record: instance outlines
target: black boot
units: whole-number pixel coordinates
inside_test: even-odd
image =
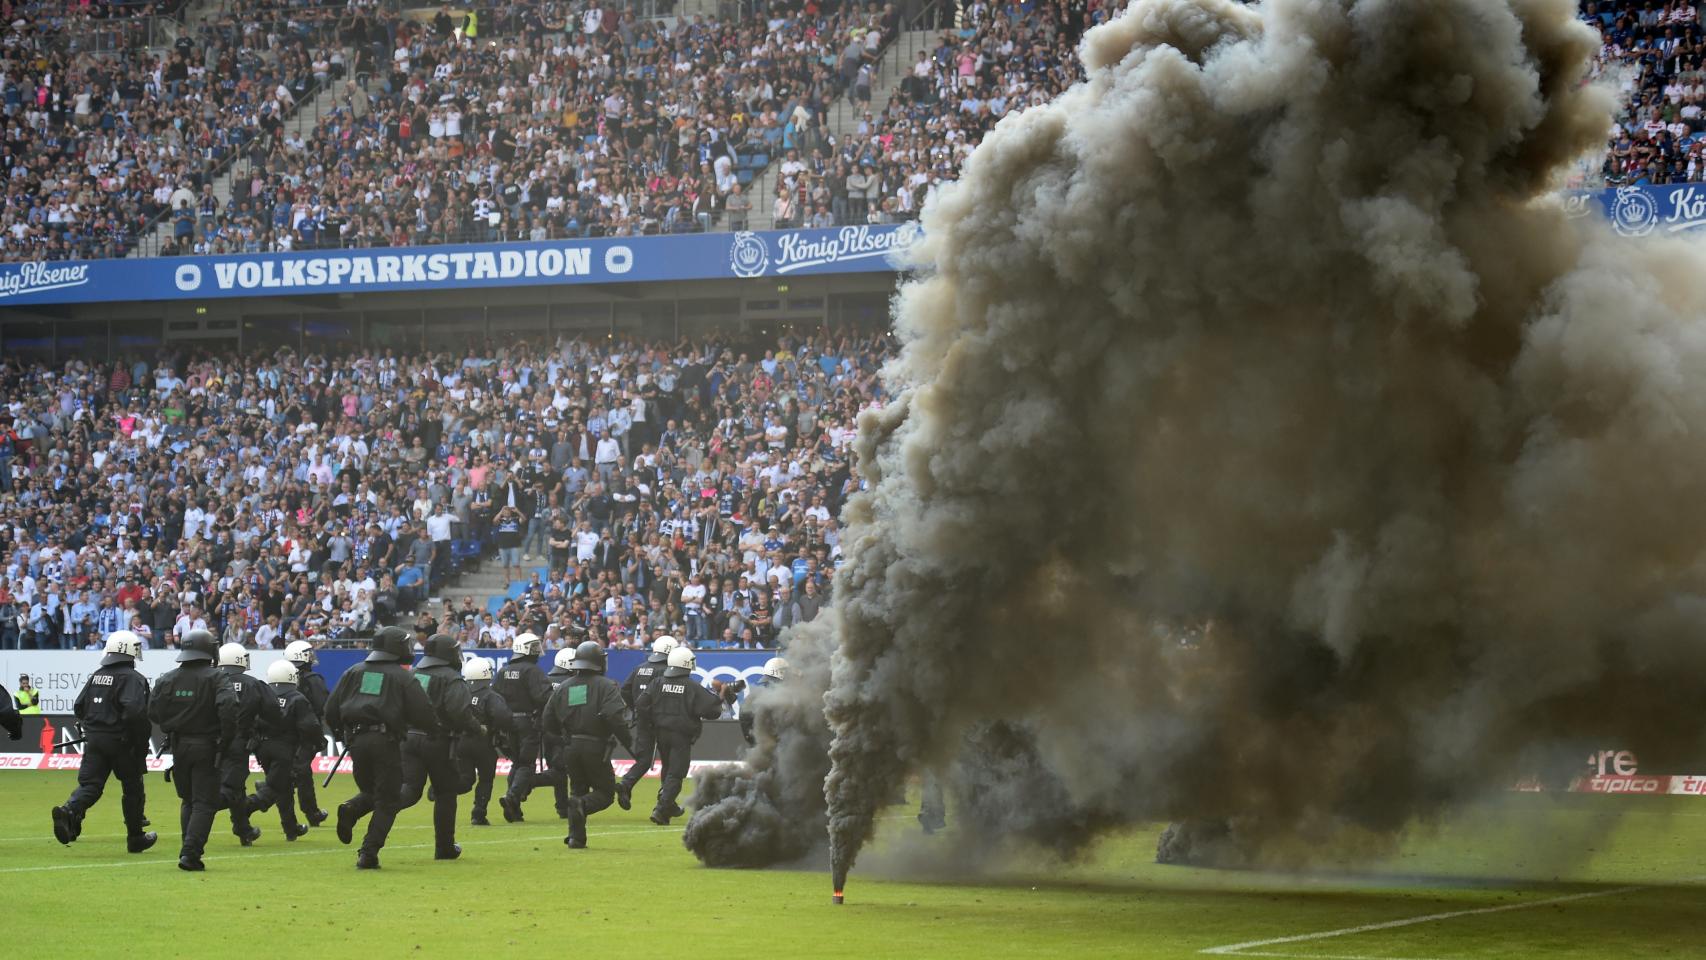
[[[56,839],[64,845],[68,845],[75,841],[80,834],[82,816],[72,810],[67,806],[55,806],[52,810],[53,831]]]
[[[309,827],[305,824],[298,823],[284,831],[285,839],[292,842],[306,835],[309,831]]]
[[[460,845],[452,843],[449,847],[440,849],[435,852],[434,860],[454,860],[460,857],[462,850]]]
[[[180,870],[192,872],[197,872],[205,870],[205,866],[199,857],[193,857],[185,855],[180,857],[178,864]]]
[[[615,789],[615,800],[622,810],[631,810],[631,796],[633,788],[633,784],[624,780],[617,783]]]
[[[356,869],[361,870],[375,870],[380,868],[379,858],[376,853],[369,853],[365,851],[359,851],[356,861]]]
[[[255,841],[261,836],[262,832],[260,828],[251,826],[247,832],[237,834],[242,846],[247,847],[252,846]]]
[[[318,827],[330,817],[330,813],[326,810],[320,809],[321,810],[304,811],[304,816],[309,827]]]
[[[510,823],[523,822],[524,818],[519,802],[508,794],[497,799],[505,820]]]
[[[157,834],[152,832],[129,834],[127,838],[127,851],[132,854],[141,853],[151,848],[157,841]]]
[[[353,842],[353,829],[359,818],[349,807],[348,802],[338,805],[337,812],[336,835],[340,842],[347,845]]]

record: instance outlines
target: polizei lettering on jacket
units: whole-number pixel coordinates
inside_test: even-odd
[[[594,274],[594,251],[586,246],[517,251],[465,251],[423,254],[358,254],[214,263],[213,270],[218,289],[285,289],[346,286],[365,287],[459,281],[538,279],[590,276]],[[601,266],[604,274],[621,275],[632,270],[634,259],[631,248],[619,245],[604,249]]]

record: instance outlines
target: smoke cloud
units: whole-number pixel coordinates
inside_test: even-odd
[[[1159,820],[1188,821],[1170,843],[1294,859],[1328,839],[1366,849],[1514,777],[1576,763],[1595,742],[1632,746],[1653,763],[1696,754],[1706,650],[1699,617],[1706,476],[1706,251],[1673,238],[1630,242],[1552,199],[1565,164],[1602,144],[1613,106],[1607,92],[1581,83],[1597,39],[1565,0],[1139,0],[1123,16],[1085,36],[1087,80],[1049,105],[1004,118],[931,208],[895,318],[905,349],[884,374],[897,399],[862,421],[858,455],[869,490],[851,502],[831,619],[794,637],[788,655],[814,666],[790,679],[750,778],[730,773],[703,786],[687,843],[708,863],[751,865],[805,856],[826,832],[834,863],[850,868],[896,784],[926,768],[945,777],[971,843],[1016,840],[1072,856],[1110,827]]]

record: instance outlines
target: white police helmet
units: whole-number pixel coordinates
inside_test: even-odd
[[[284,659],[293,663],[304,665],[311,665],[315,659],[312,644],[305,640],[297,640],[289,643],[284,649]]]
[[[665,634],[657,637],[651,647],[651,653],[648,657],[648,662],[659,663],[665,662],[670,651],[680,645],[672,635]]]
[[[696,667],[696,657],[693,651],[685,646],[677,646],[668,652],[666,675],[681,676],[689,673]]]
[[[219,648],[218,657],[218,665],[223,666],[237,666],[245,670],[249,669],[250,663],[249,653],[241,644],[233,643],[226,643]]]
[[[494,672],[493,662],[489,658],[481,657],[472,657],[463,663],[462,674],[464,681],[472,681],[491,680]]]
[[[134,661],[142,656],[142,641],[138,635],[128,630],[118,630],[107,636],[104,648],[104,655],[101,666],[109,665],[127,660]]]
[[[554,656],[553,663],[555,670],[569,671],[575,658],[575,648],[571,647],[567,647],[556,652]]]
[[[269,683],[295,684],[299,682],[299,672],[297,666],[289,660],[280,659],[270,663],[267,669],[267,679]]]
[[[524,632],[514,637],[512,641],[512,653],[517,656],[537,656],[543,653],[543,643],[537,635],[530,632]]]
[[[760,672],[762,676],[778,682],[784,681],[788,670],[787,660],[780,657],[774,657],[767,660]]]

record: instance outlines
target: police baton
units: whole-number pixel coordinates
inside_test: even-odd
[[[325,780],[322,785],[322,789],[329,789],[333,777],[343,761],[348,755],[350,748],[350,744],[346,741],[342,751],[337,758],[329,771]]]
[[[78,738],[54,744],[51,750],[57,751],[63,748],[67,748],[85,743],[87,739],[86,737],[78,737]]]

